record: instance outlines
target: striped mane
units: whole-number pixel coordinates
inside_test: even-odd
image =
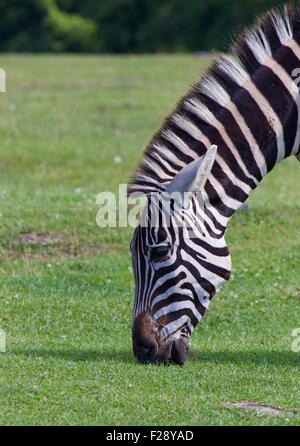
[[[224,106],[232,97],[240,93],[244,84],[251,79],[264,63],[283,47],[281,46],[293,37],[298,44],[300,40],[300,8],[295,5],[287,5],[282,9],[273,9],[257,21],[253,28],[245,30],[237,39],[230,49],[233,56],[223,54],[217,57],[207,72],[180,101],[175,109],[165,120],[161,128],[153,137],[145,149],[143,158],[136,171],[132,175],[128,189],[128,195],[134,194],[141,195],[162,191],[165,187],[183,167],[204,154],[208,148],[207,140],[204,136],[212,125],[213,118],[221,113]]]

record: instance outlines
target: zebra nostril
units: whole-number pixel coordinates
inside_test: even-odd
[[[139,362],[143,363],[150,362],[155,362],[158,352],[159,348],[158,343],[156,337],[156,324],[152,317],[146,313],[142,313],[134,319],[132,329],[133,351]]]
[[[151,354],[153,350],[153,347],[151,346],[149,347],[140,347],[139,353],[142,358],[146,359],[152,356],[151,355]]]
[[[146,342],[148,343],[136,344],[136,345],[135,351],[136,349],[136,354],[138,361],[142,363],[149,362],[153,361],[156,355],[157,351],[157,347],[155,343],[153,342]]]

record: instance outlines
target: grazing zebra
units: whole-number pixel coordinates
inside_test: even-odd
[[[190,336],[199,320],[203,317],[212,298],[230,277],[231,265],[230,255],[224,238],[227,226],[234,212],[238,210],[262,179],[277,163],[291,155],[300,156],[300,95],[295,81],[300,65],[300,7],[288,5],[281,10],[273,10],[257,21],[254,27],[241,34],[230,50],[234,56],[220,55],[205,75],[181,100],[145,149],[144,157],[132,178],[128,190],[129,195],[147,195],[147,201],[131,243],[132,260],[136,286],[132,325],[133,352],[140,362],[162,362],[169,358],[180,364],[185,362]]]

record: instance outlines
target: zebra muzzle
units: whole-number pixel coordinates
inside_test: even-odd
[[[184,338],[181,338],[177,339],[173,342],[171,351],[171,355],[170,359],[171,359],[175,362],[180,365],[182,365],[186,362],[187,356],[187,347],[186,342],[182,339]]]
[[[158,345],[156,337],[155,330],[154,322],[151,317],[147,314],[143,313],[136,318],[133,324],[132,330],[133,350],[134,354],[137,358],[140,363],[155,362],[155,359],[158,353]]]
[[[158,349],[156,342],[147,340],[140,340],[140,342],[136,342],[134,346],[134,353],[140,363],[143,363],[154,362],[157,355]]]
[[[142,313],[134,320],[132,330],[133,352],[139,362],[143,364],[151,362],[152,363],[159,363],[165,361],[170,357],[172,344],[169,341],[168,344],[160,343],[157,335],[159,327],[158,323],[153,318],[149,313]]]
[[[180,365],[184,364],[186,360],[186,355],[189,348],[189,341],[187,335],[182,335],[177,339],[164,339],[158,336],[159,329],[161,326],[153,318],[149,313],[142,313],[134,319],[132,330],[133,352],[139,362],[143,364],[151,362],[154,363],[163,363],[169,359],[174,362]]]

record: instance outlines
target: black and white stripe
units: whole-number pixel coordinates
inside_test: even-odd
[[[136,285],[136,292],[133,313],[133,330],[134,350],[139,359],[162,360],[179,349],[171,344],[182,337],[188,337],[205,312],[211,299],[230,275],[231,261],[224,237],[230,218],[264,177],[280,161],[299,152],[300,136],[300,94],[293,77],[294,70],[300,67],[300,9],[295,6],[286,6],[282,11],[273,10],[257,22],[253,29],[244,31],[232,48],[234,56],[222,55],[217,58],[207,73],[179,103],[176,109],[167,119],[146,148],[144,158],[133,176],[128,190],[129,194],[145,194],[149,198],[143,214],[143,223],[136,228],[131,246]],[[164,193],[179,187],[182,194],[184,181],[191,184],[201,177],[201,201],[195,193],[186,208],[164,211],[166,201]],[[209,170],[204,171],[198,160],[207,159],[210,147],[216,145],[217,151]],[[153,348],[152,355],[144,349],[140,354],[138,338],[149,341]],[[193,238],[188,233],[188,227],[193,228]],[[153,225],[152,215],[155,214],[157,224]]]

